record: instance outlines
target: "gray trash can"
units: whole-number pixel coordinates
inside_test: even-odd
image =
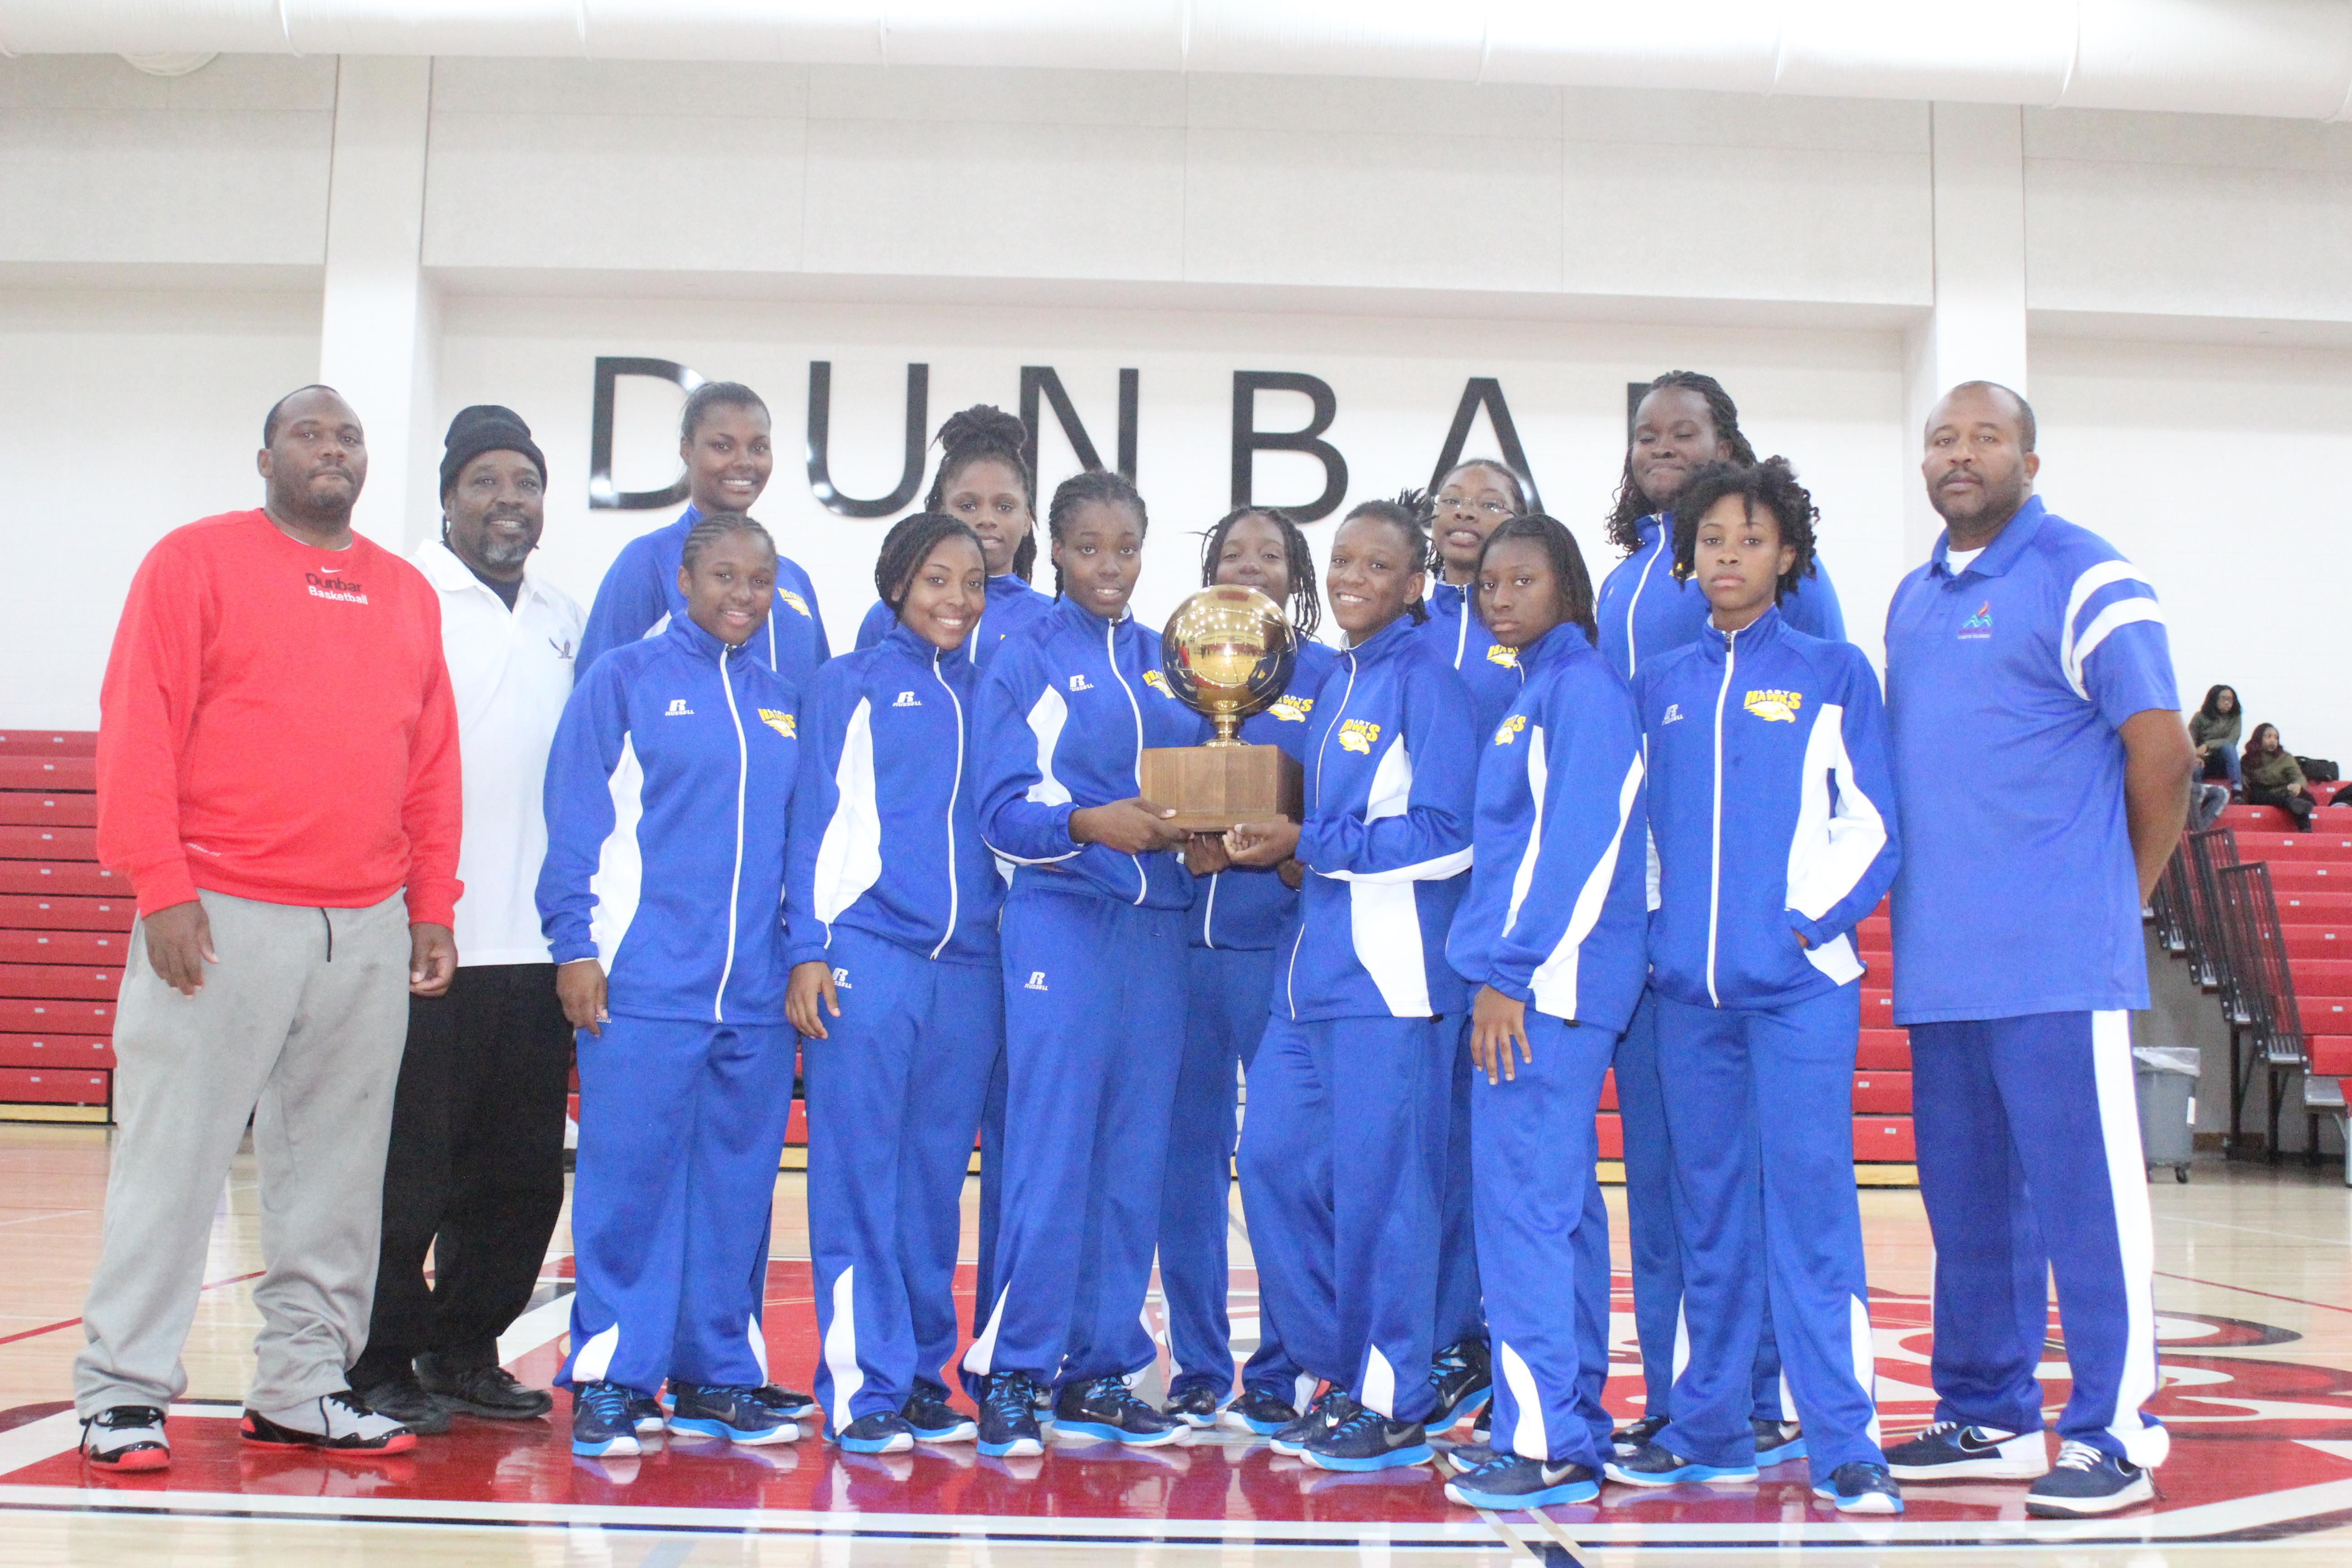
[[[2200,1072],[2200,1051],[2196,1047],[2134,1047],[2136,1099],[2145,1161],[2148,1166],[2170,1165],[2178,1182],[2187,1183],[2192,1155],[2196,1089]]]

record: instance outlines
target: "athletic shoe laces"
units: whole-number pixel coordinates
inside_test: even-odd
[[[1108,1375],[1097,1379],[1087,1386],[1084,1397],[1087,1403],[1107,1402],[1124,1409],[1129,1407],[1148,1409],[1129,1386],[1122,1376]]]
[[[989,1385],[984,1404],[985,1410],[1002,1421],[1015,1424],[1022,1416],[1033,1414],[1033,1401],[1028,1380],[1015,1374],[1007,1374],[992,1379]]]
[[[610,1383],[597,1383],[576,1392],[576,1399],[585,1405],[598,1421],[608,1426],[624,1426],[631,1424],[630,1393],[619,1385]]]
[[[2062,1440],[2060,1451],[2053,1468],[2089,1471],[2101,1468],[2110,1457],[2089,1444],[2074,1440]]]

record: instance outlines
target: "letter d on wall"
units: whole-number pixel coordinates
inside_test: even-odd
[[[706,379],[690,368],[667,359],[600,356],[595,360],[592,416],[589,504],[592,510],[656,510],[686,499],[689,485],[683,470],[674,484],[657,491],[617,492],[611,478],[616,381],[623,374],[663,379],[691,394]]]

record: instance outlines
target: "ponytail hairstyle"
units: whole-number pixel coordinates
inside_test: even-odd
[[[1672,370],[1653,379],[1644,396],[1664,389],[1677,388],[1696,392],[1706,401],[1717,437],[1729,446],[1731,462],[1753,468],[1758,461],[1751,444],[1739,428],[1737,405],[1718,381],[1701,373]],[[1640,519],[1655,510],[1639,486],[1634,472],[1630,431],[1626,456],[1612,510],[1606,521],[1607,538],[1622,551],[1629,554],[1641,548]],[[1677,497],[1676,516],[1683,514]]]
[[[758,395],[742,383],[723,382],[705,382],[688,395],[681,416],[681,437],[688,445],[692,442],[704,417],[713,406],[726,405],[755,410],[764,417],[770,416],[768,407]]]
[[[1733,495],[1742,497],[1747,516],[1752,519],[1760,511],[1776,519],[1781,543],[1795,548],[1790,567],[1776,582],[1775,603],[1796,588],[1801,578],[1816,575],[1814,522],[1819,514],[1808,490],[1800,484],[1787,458],[1775,455],[1756,466],[1713,462],[1695,470],[1676,502],[1672,574],[1677,582],[1685,582],[1695,574],[1696,537],[1700,520],[1717,501]]]
[[[1286,608],[1296,636],[1311,641],[1319,626],[1321,605],[1311,550],[1299,526],[1286,512],[1276,508],[1254,505],[1238,508],[1225,515],[1204,536],[1202,581],[1204,587],[1214,585],[1220,558],[1232,529],[1244,518],[1261,518],[1277,528],[1284,541],[1288,593]]]
[[[709,547],[722,538],[733,534],[751,534],[765,545],[772,558],[778,554],[772,537],[761,524],[742,512],[722,511],[698,517],[682,545],[681,564],[690,571]]]
[[[1125,506],[1132,510],[1140,534],[1148,534],[1148,515],[1143,499],[1133,484],[1113,470],[1089,468],[1063,480],[1052,496],[1046,519],[1050,539],[1058,545],[1077,508],[1092,502]],[[1057,560],[1055,568],[1056,598],[1063,594],[1062,572]]]
[[[1398,530],[1405,541],[1407,556],[1413,569],[1427,574],[1431,569],[1432,552],[1427,524],[1433,512],[1424,491],[1408,489],[1392,500],[1380,499],[1359,503],[1343,516],[1342,524],[1365,516],[1378,518]],[[1413,626],[1425,625],[1430,618],[1424,599],[1416,599],[1406,608]]]
[[[1578,626],[1596,647],[1598,642],[1594,589],[1581,552],[1570,530],[1557,520],[1542,513],[1524,513],[1501,522],[1488,536],[1481,552],[1478,574],[1482,577],[1486,557],[1498,543],[1507,540],[1528,540],[1537,542],[1546,553],[1556,584],[1559,621]]]
[[[941,511],[950,483],[970,464],[985,459],[1003,462],[1017,475],[1032,520],[1032,529],[1016,547],[1013,562],[1013,572],[1024,582],[1031,581],[1037,551],[1034,524],[1037,511],[1035,478],[1025,454],[1030,436],[1021,418],[991,405],[977,405],[950,416],[934,437],[941,451],[940,461],[924,503],[927,511]]]
[[[971,542],[985,563],[985,552],[975,531],[961,520],[940,511],[927,510],[905,516],[893,525],[881,546],[874,574],[877,596],[887,605],[896,617],[911,588],[915,576],[939,542],[960,536]]]

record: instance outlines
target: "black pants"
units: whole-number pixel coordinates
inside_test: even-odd
[[[2277,805],[2285,809],[2294,816],[2299,829],[2307,831],[2315,802],[2307,795],[2299,791],[2292,794],[2259,789],[2248,786],[2244,793],[2247,804]]]
[[[493,1363],[497,1338],[527,1306],[564,1198],[563,1139],[572,1037],[555,991],[553,964],[462,966],[445,996],[411,999],[409,1030],[398,1085],[383,1185],[381,1257],[367,1350],[351,1372],[362,1388],[395,1374],[419,1352],[432,1351],[454,1366]],[[436,1258],[436,1281],[428,1287],[423,1270],[429,1247]]]

